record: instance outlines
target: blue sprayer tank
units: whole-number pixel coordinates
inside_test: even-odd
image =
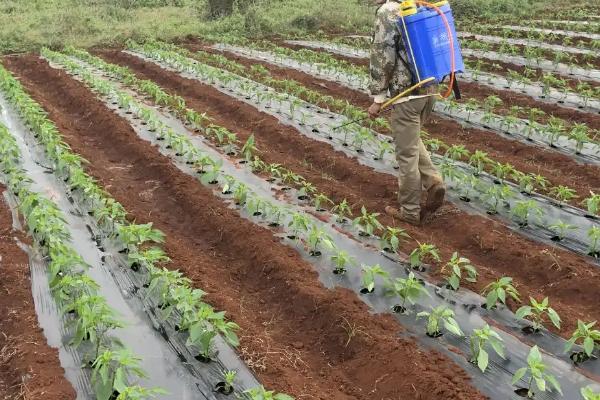
[[[464,72],[464,65],[458,40],[455,29],[454,20],[450,6],[447,1],[433,3],[446,17],[453,40],[454,45],[455,65],[453,72],[451,66],[451,54],[450,41],[448,37],[448,28],[444,20],[437,10],[424,6],[419,6],[412,0],[402,2],[397,22],[402,33],[410,66],[415,78],[421,81],[431,77],[435,78],[436,82],[440,83],[444,78],[452,73]]]

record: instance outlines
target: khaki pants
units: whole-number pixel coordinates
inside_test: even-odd
[[[419,216],[421,195],[423,189],[427,190],[436,183],[444,182],[432,162],[430,156],[420,137],[420,131],[432,112],[436,98],[432,96],[410,100],[393,106],[391,117],[391,128],[396,147],[396,158],[399,166],[398,177],[399,188],[398,193],[398,201],[401,209],[408,215]]]

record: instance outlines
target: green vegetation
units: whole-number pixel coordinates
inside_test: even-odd
[[[171,40],[189,35],[198,36],[227,33],[242,35],[300,34],[309,31],[315,33],[319,31],[366,31],[370,28],[373,12],[365,2],[334,0],[324,2],[313,0],[285,0],[273,5],[274,1],[258,1],[254,2],[238,0],[232,15],[212,21],[207,0],[5,0],[0,3],[0,53],[4,54],[17,52],[38,50],[43,46],[55,48],[70,45],[85,47],[122,44],[129,38],[140,40],[153,38]]]

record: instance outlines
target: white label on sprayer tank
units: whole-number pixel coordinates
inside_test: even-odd
[[[447,32],[443,31],[439,35],[433,36],[432,41],[432,47],[436,49],[449,46],[450,42]]]

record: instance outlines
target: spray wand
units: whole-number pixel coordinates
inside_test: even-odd
[[[434,80],[436,78],[432,77],[419,82],[405,90],[396,96],[390,99],[383,103],[381,108],[382,112],[387,110],[392,105],[401,98],[405,96],[413,91],[418,88]],[[370,118],[370,116],[366,116],[346,123],[342,125],[333,128],[332,130],[336,130],[344,127]]]

